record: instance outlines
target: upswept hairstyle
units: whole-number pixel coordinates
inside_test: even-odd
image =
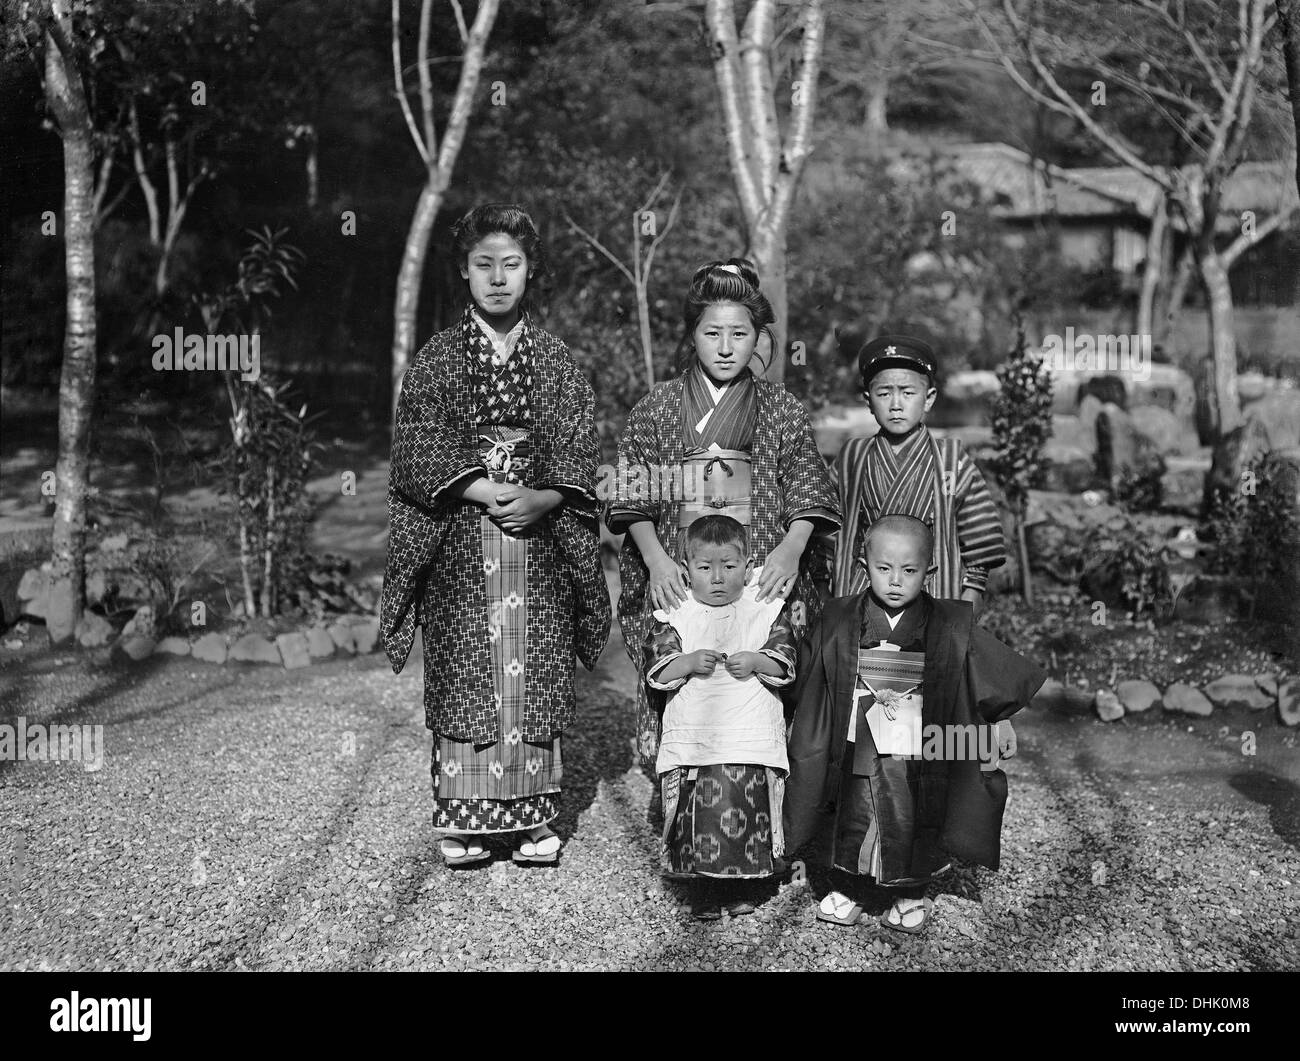
[[[484,238],[495,233],[503,233],[516,241],[524,250],[531,272],[524,295],[523,308],[530,306],[532,289],[545,276],[547,263],[542,239],[532,218],[520,205],[509,203],[488,203],[475,207],[453,224],[451,231],[458,266],[466,265],[472,248]]]
[[[732,517],[720,514],[702,516],[693,521],[687,531],[684,551],[687,558],[691,555],[693,547],[699,545],[731,545],[737,547],[743,559],[748,558],[749,554],[747,530],[741,523]]]
[[[756,332],[764,334],[775,320],[771,305],[759,289],[760,281],[753,263],[745,258],[734,257],[726,260],[714,260],[698,268],[692,277],[683,306],[684,333],[677,350],[677,367],[680,372],[686,371],[694,358],[693,333],[707,306],[725,303],[739,304],[746,310]]]

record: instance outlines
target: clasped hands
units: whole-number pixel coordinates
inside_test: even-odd
[[[506,533],[516,535],[538,521],[562,502],[563,498],[558,491],[547,489],[537,490],[521,485],[510,484],[498,489],[496,484],[491,485],[491,499],[485,505],[486,515]]]

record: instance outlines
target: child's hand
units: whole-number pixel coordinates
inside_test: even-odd
[[[726,658],[725,663],[726,670],[733,678],[744,679],[754,674],[757,670],[759,665],[764,658],[760,653],[749,651],[744,651],[731,654]]]
[[[718,663],[726,659],[726,654],[716,650],[698,650],[686,655],[689,676],[707,677],[712,675]]]
[[[1015,756],[1017,751],[1017,737],[1009,720],[998,721],[996,731],[999,756],[1002,759],[1009,759]]]

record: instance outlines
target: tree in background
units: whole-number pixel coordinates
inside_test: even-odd
[[[1173,6],[1157,0],[1128,0],[1081,5],[1035,0],[999,0],[996,27],[973,0],[963,0],[1007,73],[1028,96],[1053,111],[1076,120],[1101,148],[1157,186],[1186,232],[1208,301],[1217,431],[1221,437],[1242,422],[1237,385],[1237,352],[1229,269],[1251,245],[1288,221],[1295,204],[1285,205],[1266,220],[1243,222],[1241,233],[1224,248],[1217,245],[1216,234],[1226,182],[1246,155],[1268,55],[1263,47],[1274,20],[1268,0],[1240,0],[1233,19],[1216,0],[1193,0]],[[1161,141],[1138,143],[1105,115],[1110,106],[1094,105],[1099,86],[1117,97],[1135,95],[1176,140],[1172,159]],[[1280,103],[1275,69],[1263,79],[1263,101],[1272,118]],[[1164,255],[1154,245],[1147,266],[1158,269]]]
[[[1024,601],[1032,606],[1034,598],[1025,527],[1029,490],[1037,484],[1044,463],[1043,453],[1051,432],[1052,383],[1050,374],[1038,355],[1031,352],[1027,342],[1022,317],[1017,313],[1015,321],[1016,335],[1015,343],[1007,359],[995,370],[1001,387],[993,409],[992,422],[995,451],[990,460],[990,468],[1002,487],[1013,517]]]
[[[594,236],[575,222],[566,210],[563,215],[571,228],[614,265],[633,287],[637,307],[639,331],[648,391],[655,385],[655,363],[650,315],[649,282],[656,253],[677,219],[682,196],[679,190],[661,227],[654,206],[665,189],[670,173],[664,173],[644,202],[631,214],[631,268],[627,265]],[[647,236],[650,241],[643,254],[642,242]]]
[[[411,136],[425,168],[425,178],[407,236],[396,285],[391,365],[392,385],[391,415],[395,415],[402,379],[414,347],[417,309],[430,237],[465,136],[482,67],[488,39],[499,5],[499,0],[480,0],[473,24],[467,28],[460,0],[450,0],[464,51],[456,90],[444,135],[439,143],[436,129],[430,43],[432,28],[432,0],[422,0],[417,49],[417,66],[421,119],[418,127],[409,102],[401,58],[400,25],[401,0],[392,0],[392,56],[396,95]]]
[[[778,26],[776,0],[754,0],[738,33],[733,0],[706,0],[705,16],[733,178],[745,225],[748,256],[753,259],[775,315],[772,356],[764,368],[766,377],[779,381],[784,377],[788,328],[787,234],[790,213],[804,164],[813,147],[811,141],[826,20],[822,0],[801,0],[798,5],[799,55],[797,74],[790,87],[789,137],[782,137],[779,113],[775,50]]]
[[[94,131],[84,77],[87,42],[74,22],[74,5],[67,0],[50,0],[6,13],[19,16],[10,23],[18,37],[13,43],[43,50],[45,99],[63,145],[64,194],[62,220],[66,281],[66,317],[59,394],[59,439],[55,478],[55,508],[52,532],[52,571],[47,624],[48,636],[53,644],[70,640],[84,609],[86,501],[89,490],[89,449],[95,393],[97,338],[96,330],[94,233],[96,216]]]

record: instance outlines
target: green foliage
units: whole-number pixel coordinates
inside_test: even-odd
[[[1297,558],[1300,554],[1300,514],[1297,510],[1297,468],[1287,460],[1275,453],[1262,453],[1252,460],[1242,478],[1242,488],[1228,492],[1220,492],[1202,529],[1203,536],[1213,543],[1207,559],[1207,569],[1214,573],[1245,576],[1258,586],[1270,582],[1295,589]]]
[[[1052,385],[1050,375],[1039,357],[1031,352],[1025,341],[1023,327],[1018,326],[1016,344],[996,371],[1001,388],[994,405],[993,416],[994,452],[989,462],[990,468],[1004,491],[1013,512],[1023,517],[1029,490],[1037,484],[1043,467],[1043,453],[1051,432]]]
[[[244,381],[234,371],[224,374],[231,410],[231,436],[216,461],[224,494],[234,501],[246,613],[269,618],[292,601],[292,593],[304,575],[308,531],[313,513],[305,487],[315,446],[308,432],[305,404],[295,412],[288,398],[289,384],[264,373],[256,380]],[[244,331],[257,331],[255,322],[270,315],[267,301],[280,295],[281,285],[295,286],[293,273],[303,258],[297,248],[284,242],[285,230],[255,232],[238,265],[236,280],[220,291],[201,295],[195,300],[207,327],[214,333],[227,321]]]
[[[1173,598],[1169,569],[1163,544],[1153,544],[1130,520],[1093,527],[1082,542],[1083,581],[1099,600],[1109,595],[1102,587],[1108,587],[1134,618],[1167,615],[1172,608]]]

